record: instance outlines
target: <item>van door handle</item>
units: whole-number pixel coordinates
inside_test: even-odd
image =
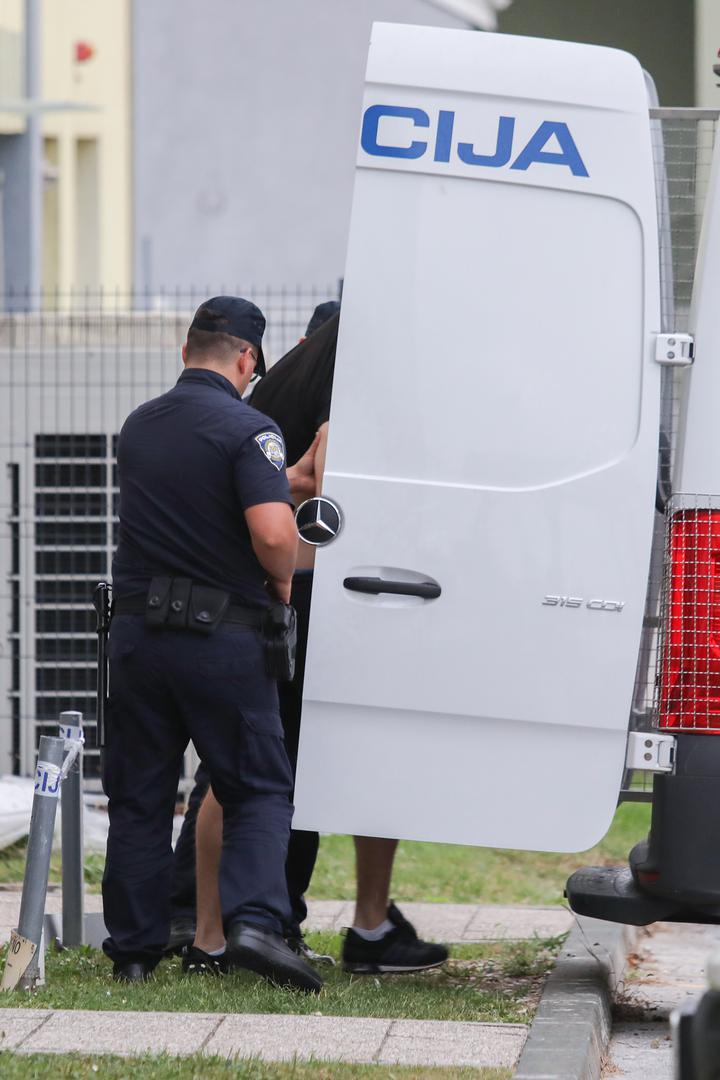
[[[410,582],[389,580],[376,577],[346,577],[343,582],[343,587],[349,590],[376,595],[383,593],[387,593],[399,595],[416,596],[426,599],[437,599],[441,594],[441,587],[437,583],[429,581],[421,582]]]

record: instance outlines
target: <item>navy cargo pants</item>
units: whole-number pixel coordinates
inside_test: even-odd
[[[172,822],[183,754],[191,738],[209,773],[214,794],[222,806],[224,822],[220,885],[224,922],[252,922],[279,932],[289,917],[285,864],[292,811],[292,775],[284,745],[275,682],[265,674],[260,635],[245,628],[224,628],[211,635],[146,628],[142,616],[126,615],[113,618],[109,639],[110,689],[105,757],[105,786],[110,824],[103,887],[105,922],[110,935],[103,947],[112,960],[139,960],[152,964],[160,959],[169,936]]]
[[[291,601],[296,610],[298,637],[295,676],[291,682],[279,682],[278,687],[280,713],[289,760],[294,774],[297,763],[313,575],[312,570],[300,570],[295,572],[293,579]],[[196,818],[209,784],[208,772],[202,764],[195,774],[195,786],[190,796],[183,826],[174,853],[172,895],[172,917],[196,918],[195,886],[195,828]],[[291,921],[285,928],[285,935],[297,938],[301,933],[301,924],[308,914],[304,895],[309,886],[318,853],[319,833],[293,829],[290,834],[286,866],[286,875],[292,914]]]

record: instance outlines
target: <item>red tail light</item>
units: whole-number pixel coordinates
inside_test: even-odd
[[[704,509],[679,509],[670,515],[666,559],[659,681],[659,726],[667,729],[720,734],[720,510]]]

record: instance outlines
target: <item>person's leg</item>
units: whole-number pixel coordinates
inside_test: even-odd
[[[355,846],[357,887],[354,927],[369,930],[374,930],[387,920],[391,877],[395,854],[399,842],[395,839],[355,836],[354,841]]]
[[[196,841],[196,873],[197,923],[194,946],[208,953],[212,953],[223,948],[225,944],[219,885],[219,874],[222,851],[223,812],[212,791],[208,790],[197,816]]]
[[[189,797],[181,831],[174,849],[173,858],[171,902],[171,919],[195,920],[196,895],[195,886],[195,836],[198,813],[209,787],[209,775],[201,762],[196,772],[193,789]]]
[[[413,927],[389,898],[393,864],[398,840],[355,836],[357,878],[357,890],[354,926],[347,931],[343,945],[343,965],[346,970],[356,974],[387,972],[403,973],[422,970],[438,966],[448,958],[448,949],[444,946],[420,940]]]
[[[151,634],[137,617],[125,616],[113,620],[109,643],[111,698],[108,711],[107,742],[105,753],[105,789],[108,796],[109,829],[103,887],[103,908],[109,936],[103,947],[114,963],[141,962],[150,970],[163,955],[169,931],[169,895],[172,855],[171,840],[174,805],[187,735],[167,695],[166,680],[172,678],[171,652],[165,657],[161,640],[166,634]]]

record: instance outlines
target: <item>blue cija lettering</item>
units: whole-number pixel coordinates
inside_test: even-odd
[[[467,164],[498,168],[507,164],[511,158],[515,121],[513,117],[500,116],[498,124],[498,129],[495,152],[491,155],[476,154],[472,143],[458,143],[457,152],[460,160]]]
[[[534,163],[541,163],[567,166],[575,176],[587,177],[589,175],[570,132],[566,124],[561,122],[544,121],[512,164],[511,169],[525,171]],[[562,152],[545,151],[544,147],[554,135]]]
[[[375,105],[368,108],[364,115],[361,136],[361,144],[364,151],[369,154],[375,156],[415,159],[421,157],[427,149],[427,141],[412,141],[406,146],[387,145],[378,142],[378,130],[380,119],[384,117],[398,117],[412,121],[414,127],[429,128],[430,122],[428,114],[421,109],[386,105]]]
[[[430,118],[427,112],[418,108],[388,105],[372,105],[364,113],[361,135],[361,144],[365,153],[373,156],[406,159],[419,159],[428,151],[429,141],[413,139],[414,128],[430,128]],[[589,177],[587,169],[567,125],[557,121],[543,121],[510,166],[514,170],[525,171],[533,164],[549,164],[567,167],[575,177]],[[471,142],[458,142],[455,148],[459,159],[466,165],[499,168],[507,166],[512,157],[516,121],[514,117],[499,116],[494,152],[488,154],[478,153]],[[449,110],[438,110],[433,157],[436,163],[451,163],[456,114]],[[400,145],[378,141],[380,120],[386,117],[409,121],[407,128],[407,143],[403,138]],[[554,136],[559,150],[546,150],[547,145]]]

